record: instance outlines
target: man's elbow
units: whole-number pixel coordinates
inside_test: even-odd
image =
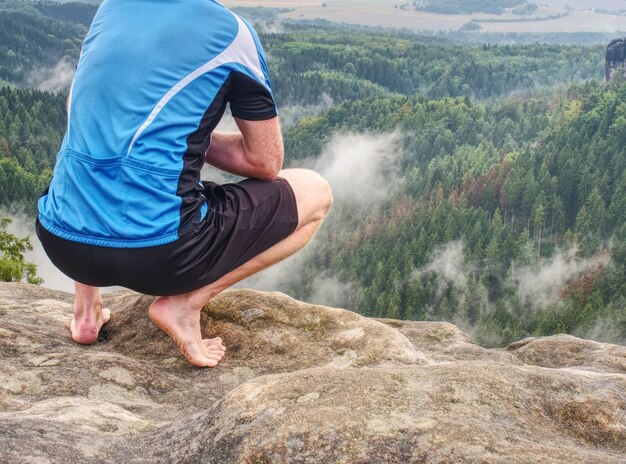
[[[265,166],[259,170],[259,179],[267,181],[273,181],[277,178],[280,171],[282,167],[282,161],[280,164],[276,164],[269,166]]]
[[[263,180],[270,181],[275,180],[278,176],[282,168],[284,156],[284,153],[282,149],[279,149],[273,158],[264,163],[259,168],[259,178]]]
[[[276,180],[278,176],[276,175],[267,174],[263,174],[257,177],[260,178],[258,179],[269,182]]]

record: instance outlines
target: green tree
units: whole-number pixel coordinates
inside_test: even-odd
[[[24,280],[32,284],[40,284],[44,281],[36,275],[36,267],[34,263],[27,262],[24,257],[24,252],[32,250],[32,245],[28,237],[24,238],[20,238],[6,231],[7,226],[13,221],[9,218],[4,218],[0,223],[0,280],[7,282],[18,282]]]

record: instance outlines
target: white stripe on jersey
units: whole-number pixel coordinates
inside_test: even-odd
[[[225,64],[234,62],[242,65],[249,69],[266,88],[267,88],[258,53],[255,41],[250,31],[241,18],[231,12],[238,22],[238,29],[236,37],[224,51],[214,58],[189,74],[173,86],[161,99],[154,108],[148,117],[139,128],[133,137],[128,148],[126,156],[129,156],[132,148],[137,139],[154,120],[163,108],[176,94],[193,81],[204,74],[216,68]]]

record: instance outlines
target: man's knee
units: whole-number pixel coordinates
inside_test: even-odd
[[[300,213],[300,219],[305,222],[323,220],[331,208],[333,203],[333,197],[331,188],[327,181],[318,173],[309,169],[287,169],[280,172],[279,176],[288,180],[294,192]]]
[[[328,182],[318,173],[314,171],[310,170],[310,175],[315,178],[315,182],[316,186],[314,190],[316,193],[316,197],[319,203],[319,207],[324,216],[326,216],[331,208],[333,204],[333,199],[332,190]]]

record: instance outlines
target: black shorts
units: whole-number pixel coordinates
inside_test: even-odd
[[[83,244],[63,239],[49,232],[37,220],[36,231],[45,251],[55,266],[72,279],[81,283],[97,287],[122,286],[148,295],[163,296],[180,294],[198,289],[215,281],[282,240],[294,232],[298,222],[297,204],[292,188],[284,177],[271,181],[248,179],[240,182],[220,185],[213,182],[203,181],[208,209],[205,218],[174,242],[159,246],[140,248],[114,248]]]

